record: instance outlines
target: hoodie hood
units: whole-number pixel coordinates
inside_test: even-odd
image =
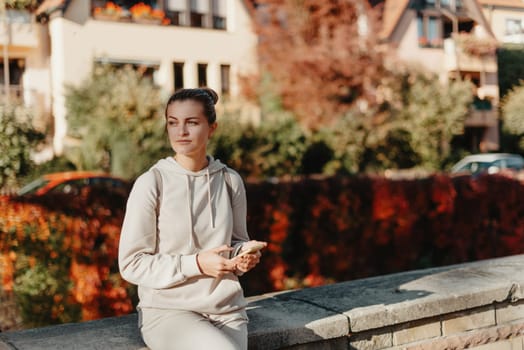
[[[186,194],[185,196],[187,207],[186,218],[187,216],[189,231],[189,243],[188,247],[191,251],[195,249],[194,214],[193,201],[195,188],[196,178],[206,177],[207,191],[207,204],[209,215],[209,223],[212,229],[215,229],[215,224],[216,206],[212,204],[211,183],[211,176],[212,176],[220,172],[227,171],[227,167],[218,160],[216,160],[211,156],[207,156],[208,162],[208,166],[201,170],[196,172],[188,170],[183,167],[172,157],[167,157],[158,161],[153,167],[159,169],[161,173],[166,173],[173,172],[184,177],[185,179]]]
[[[207,158],[209,162],[208,166],[199,171],[195,172],[188,170],[183,167],[171,156],[165,158],[158,161],[153,167],[169,171],[173,171],[179,174],[194,177],[204,176],[211,175],[225,168],[226,166],[218,160],[216,160],[211,156],[208,155]]]

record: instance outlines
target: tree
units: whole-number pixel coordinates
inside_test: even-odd
[[[467,81],[450,81],[444,89],[436,75],[415,67],[404,67],[397,65],[395,69],[386,74],[382,84],[377,91],[377,100],[381,101],[374,108],[363,113],[357,109],[351,110],[338,121],[334,128],[325,131],[329,143],[335,152],[336,164],[332,165],[332,171],[339,169],[346,169],[352,172],[358,172],[375,169],[412,167],[418,165],[431,169],[439,169],[451,150],[450,145],[453,136],[463,132],[463,124],[473,97],[471,83]]]
[[[473,83],[463,80],[449,81],[444,88],[436,75],[410,69],[400,74],[409,88],[401,92],[402,105],[395,109],[393,113],[398,113],[402,129],[410,131],[412,139],[411,144],[415,152],[420,156],[422,166],[432,169],[439,169],[444,161],[449,155],[451,151],[450,144],[453,136],[462,134],[464,129],[464,122],[469,112],[473,97]]]
[[[67,117],[69,124],[69,135],[79,140],[78,146],[66,148],[66,155],[79,169],[102,170],[127,178],[134,178],[169,150],[165,132],[160,88],[154,86],[152,81],[130,67],[118,69],[110,66],[95,66],[92,77],[78,87],[68,87],[66,99]]]
[[[261,70],[269,73],[274,81],[278,92],[281,97],[284,108],[291,110],[302,124],[310,129],[318,129],[322,126],[331,125],[342,115],[358,102],[361,106],[374,104],[376,96],[375,91],[383,73],[382,54],[375,49],[376,41],[374,26],[376,16],[366,1],[334,0],[325,1],[305,0],[259,0],[257,4],[257,14],[255,18],[255,29],[260,38],[258,48]]]
[[[7,9],[8,8],[30,10],[32,11],[36,9],[44,0],[5,0]]]
[[[518,44],[505,44],[504,46],[497,50],[498,72],[498,77],[501,99],[510,91],[512,87],[519,85],[520,80],[524,79],[524,65],[522,65],[524,58],[524,49],[522,45]]]
[[[521,112],[524,110],[524,80],[521,80],[519,85],[511,89],[504,98],[502,102],[503,126],[503,130],[516,138],[521,152],[524,152],[524,119]]]
[[[0,154],[0,187],[17,185],[17,177],[26,175],[30,170],[33,163],[30,157],[30,152],[38,143],[44,139],[44,135],[33,127],[31,122],[32,116],[29,110],[21,106],[10,106],[0,105],[0,148],[2,151]]]

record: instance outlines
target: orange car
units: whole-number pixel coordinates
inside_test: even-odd
[[[130,183],[123,179],[105,173],[88,171],[72,171],[68,172],[62,172],[46,174],[40,177],[21,188],[18,192],[19,196],[32,195],[41,196],[50,193],[80,194],[84,188],[94,188],[112,193],[116,192],[123,195],[127,194],[130,188]]]

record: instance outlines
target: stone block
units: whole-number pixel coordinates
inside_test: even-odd
[[[375,330],[373,331],[354,334],[351,334],[349,338],[349,350],[369,350],[384,349],[388,348],[393,347],[392,334],[390,329],[384,328],[386,329]]]
[[[342,337],[340,338],[332,339],[321,341],[311,343],[303,344],[287,347],[284,349],[289,350],[347,350],[349,345],[348,344],[348,337]]]
[[[511,339],[511,350],[524,350],[524,336],[520,337],[519,337]]]
[[[429,339],[441,336],[441,325],[439,321],[435,321],[427,323],[409,323],[400,329],[393,332],[393,345],[400,345],[415,342],[421,340]]]
[[[520,302],[509,304],[505,304],[497,306],[495,310],[497,324],[503,324],[522,319],[524,320],[524,300],[518,301]]]
[[[495,315],[494,306],[489,307],[480,309],[481,310],[462,313],[458,313],[446,316],[442,321],[442,335],[446,335],[458,333],[474,329],[478,329],[495,325]]]
[[[347,317],[306,302],[286,298],[286,292],[277,296],[249,303],[247,310],[250,321],[248,325],[249,335],[249,350],[264,349],[277,349],[287,346],[293,346],[313,342],[318,342],[328,339],[346,337],[349,332],[349,322]]]
[[[482,345],[470,348],[473,350],[514,350],[510,341],[506,340],[502,341],[500,341]]]

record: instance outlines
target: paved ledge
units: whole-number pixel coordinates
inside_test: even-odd
[[[468,330],[470,338],[472,330],[479,329],[486,332],[509,327],[513,330],[507,338],[524,336],[524,254],[445,267],[413,271],[346,282],[314,288],[271,294],[250,298],[249,308],[249,349],[278,349],[286,347],[293,349],[371,349],[396,348],[404,341],[427,341],[424,337],[435,338],[434,343],[441,344],[451,335],[456,339],[470,339],[460,333]],[[0,333],[0,350],[79,349],[145,349],[136,326],[136,314],[122,317],[13,332]]]

